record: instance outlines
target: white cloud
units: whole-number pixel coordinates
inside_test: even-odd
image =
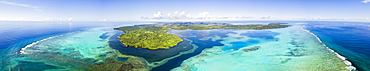
[[[72,21],[73,19],[74,18],[69,18],[68,21]]]
[[[370,0],[365,0],[361,2],[366,3],[370,2]]]
[[[38,11],[41,11],[38,6],[34,6],[25,4],[22,4],[10,2],[4,1],[0,1],[1,4],[6,4],[10,5],[19,6],[23,7],[32,8]]]
[[[45,21],[53,20],[50,18],[48,17],[43,20]]]
[[[209,12],[205,11],[198,14],[198,16],[196,16],[192,17],[192,15],[187,13],[187,11],[183,11],[179,12],[181,11],[176,11],[172,13],[165,13],[158,11],[160,12],[154,13],[152,18],[146,17],[141,17],[144,19],[167,19],[172,20],[187,19],[209,19],[212,17],[208,14],[210,14]]]
[[[183,11],[179,12],[180,11],[176,11],[172,13],[168,13],[158,12],[153,14],[153,17],[141,17],[141,19],[158,20],[264,20],[275,19],[269,16],[255,17],[244,17],[246,16],[242,17],[234,16],[235,17],[231,16],[211,16],[210,13],[211,12],[205,11],[198,13],[198,15],[192,16],[192,15],[187,13],[187,11]]]
[[[81,19],[69,18],[54,18],[46,17],[46,19],[45,17],[43,21],[81,21]],[[106,22],[106,19],[102,19],[104,20],[98,20],[100,21],[104,21],[105,20]]]
[[[162,16],[161,12],[158,12],[153,15],[154,18],[158,18]]]
[[[199,15],[198,16],[203,18],[208,17],[209,17],[209,12],[204,11],[204,12],[199,13]]]
[[[176,11],[172,13],[166,13],[158,12],[153,14],[153,19],[186,19],[190,17],[191,15],[192,14],[187,14],[187,12],[185,11],[180,11],[182,12]]]

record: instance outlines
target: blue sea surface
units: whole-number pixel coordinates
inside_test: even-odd
[[[370,71],[370,32],[369,34],[370,28],[370,23],[358,22],[308,22],[306,29],[317,35],[323,42],[325,44],[329,47],[345,57],[350,61],[351,61],[356,68],[360,71]]]
[[[200,40],[200,38],[208,37],[210,36],[214,36],[216,35],[222,37],[227,37],[227,35],[225,34],[232,33],[234,32],[226,31],[220,31],[216,30],[208,31],[203,31],[191,30],[184,33],[180,33],[183,34],[190,35],[194,35],[198,37],[188,37],[187,39],[191,40],[194,45],[198,46],[199,47],[192,52],[187,54],[184,54],[180,56],[175,58],[174,58],[170,60],[164,64],[160,66],[154,68],[150,71],[168,71],[172,69],[180,66],[183,61],[193,56],[195,56],[201,53],[202,51],[203,50],[207,48],[212,48],[214,46],[222,46],[225,44],[220,43],[221,40],[212,41],[211,39],[205,40]],[[214,33],[217,32],[219,33]]]
[[[116,26],[117,24],[118,23],[114,23],[94,22],[31,22],[33,21],[26,22],[28,21],[22,22],[4,21],[0,21],[0,27],[1,25],[0,32],[0,37],[3,37],[1,38],[0,39],[0,50],[1,50],[5,49],[13,44],[18,43],[22,41],[28,40],[36,37],[40,37],[44,36],[48,37],[67,33],[72,32],[84,30],[88,28],[97,27],[111,26],[115,24]]]
[[[250,45],[259,43],[259,41],[257,40],[248,40],[244,42],[232,42],[228,44],[231,44],[231,46],[226,46],[221,49],[225,50],[235,49],[238,50],[239,49]]]
[[[118,22],[108,22],[110,23],[102,22],[46,22],[26,21],[21,22],[9,21],[0,21],[0,27],[1,25],[0,32],[0,44],[0,54],[1,58],[0,67],[1,70],[5,70],[4,67],[8,66],[9,58],[11,58],[15,56],[20,56],[15,53],[19,53],[19,51],[27,45],[43,39],[55,36],[66,34],[68,33],[82,31],[91,28],[101,27],[118,26],[125,24],[124,22],[116,23]],[[39,70],[52,69],[57,67],[50,66],[45,64],[44,65],[39,62],[19,62],[21,63],[17,66],[23,66],[19,69],[22,70],[34,70],[32,69]],[[27,66],[27,64],[31,64],[36,66]],[[42,67],[37,67],[37,66],[41,66]]]
[[[370,30],[370,23],[360,22],[340,22],[318,21],[283,21],[289,23],[307,23],[305,28],[318,36],[326,45],[340,54],[344,56],[360,71],[370,71]],[[22,22],[0,21],[0,57],[1,55],[0,69],[4,68],[4,63],[3,63],[5,56],[10,55],[8,54],[19,52],[19,50],[27,45],[39,40],[54,36],[73,32],[82,31],[90,28],[103,27],[110,27],[114,28],[119,27],[124,24],[133,24],[134,22],[32,22],[28,21]],[[184,36],[190,36],[194,35],[198,37],[183,37],[192,41],[192,43],[199,47],[194,52],[182,55],[176,58],[170,60],[163,65],[152,69],[154,71],[158,71],[169,70],[173,68],[177,67],[185,60],[193,56],[197,55],[207,48],[211,48],[214,46],[224,46],[219,42],[222,40],[211,41],[213,40],[198,40],[202,38],[216,35],[222,37],[228,37],[224,34],[232,33],[233,32],[216,30],[207,33],[203,32],[190,31],[188,32],[193,34],[181,34]],[[24,66],[22,70],[27,70],[31,69],[38,70],[46,70],[49,68],[54,69],[58,69],[58,67],[49,66],[41,63],[33,62],[20,62],[19,66]],[[279,33],[268,32],[263,32],[253,32],[242,34],[240,35],[248,36],[254,38],[259,38],[269,40],[275,40],[274,36],[279,35]],[[260,43],[259,41],[255,40],[251,40],[243,42],[233,42],[229,44],[234,44],[234,46],[229,48],[226,46],[225,50],[236,49],[247,46]],[[265,24],[270,23],[275,21],[236,21],[234,22],[228,22],[231,23],[247,24],[254,23],[260,23]],[[101,35],[97,35],[102,39],[106,39],[110,38],[105,34]],[[126,61],[126,59],[117,58],[119,59],[117,60]],[[32,63],[34,66],[27,66]],[[139,22],[135,22],[136,24],[141,23]],[[35,66],[39,66],[37,69]]]

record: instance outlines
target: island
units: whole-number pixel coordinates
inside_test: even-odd
[[[141,25],[137,25],[135,26],[129,26],[118,28],[114,28],[117,30],[122,30],[126,33],[119,36],[120,37],[119,40],[127,47],[132,47],[139,48],[137,47],[144,48],[153,50],[160,49],[168,49],[171,47],[175,46],[180,42],[184,40],[180,39],[177,35],[169,34],[167,34],[167,31],[171,29],[161,27],[149,26]]]
[[[255,29],[259,30],[266,29],[283,28],[291,26],[292,25],[284,25],[288,23],[270,23],[267,25],[254,24],[252,25],[234,25],[227,23],[221,23],[201,22],[172,22],[170,23],[163,23],[144,25],[140,25],[128,26],[116,28],[113,29],[118,30],[125,32],[119,36],[119,40],[127,47],[143,48],[148,49],[154,50],[161,49],[168,49],[171,47],[175,46],[179,43],[183,41],[183,40],[176,35],[172,34],[169,34],[166,32],[172,29],[181,30],[191,29],[192,30],[197,30],[218,29]]]

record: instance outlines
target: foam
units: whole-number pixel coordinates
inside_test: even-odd
[[[318,36],[311,32],[305,29],[302,29],[306,26],[304,26],[300,28],[301,30],[305,31],[314,36],[315,36],[318,41],[328,50],[334,53],[337,57],[341,59],[342,61],[343,62],[348,66],[345,68],[351,71],[356,71],[356,69],[354,66],[353,67],[351,62],[347,60],[347,58],[341,55],[330,48],[324,44]]]
[[[320,43],[312,36],[308,33],[301,30],[300,31],[301,25],[297,26],[293,26],[289,28],[277,29],[273,29],[269,31],[275,32],[282,33],[274,37],[279,39],[279,41],[268,41],[264,39],[260,39],[260,41],[265,41],[262,43],[256,44],[249,47],[241,48],[246,49],[250,48],[254,46],[260,46],[261,49],[251,52],[245,52],[242,50],[222,50],[223,47],[227,46],[229,42],[233,42],[245,40],[252,40],[248,38],[242,39],[237,39],[233,37],[248,36],[238,34],[228,34],[228,36],[221,39],[223,39],[221,43],[225,44],[225,46],[215,46],[215,47],[203,50],[201,54],[190,58],[182,62],[180,66],[171,70],[172,71],[193,71],[197,70],[202,71],[248,71],[267,71],[271,70],[284,71],[289,70],[291,71],[308,70],[318,71],[323,70],[355,70],[355,67],[346,65],[352,65],[353,64],[346,60],[346,64],[340,59],[330,52],[325,49],[322,44],[316,44]],[[291,42],[297,42],[300,47],[292,46]],[[291,55],[286,52],[293,52],[296,48],[298,52]],[[330,60],[331,59],[323,56],[334,56],[335,60]],[[322,68],[322,66],[330,66],[326,67]],[[244,30],[236,30],[239,31],[246,31]],[[323,50],[325,51],[316,51],[318,50]],[[308,38],[311,40],[307,41],[307,39]],[[330,61],[327,61],[328,58]]]
[[[19,54],[28,54],[30,53],[26,53],[25,50],[30,47],[43,41],[45,41],[53,38],[60,37],[66,35],[72,34],[74,32],[70,33],[54,36],[50,37],[36,41],[30,44],[29,44],[22,48],[21,49],[19,52]]]

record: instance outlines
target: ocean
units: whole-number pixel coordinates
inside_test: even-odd
[[[322,39],[323,43],[327,45],[329,47],[345,57],[350,61],[351,61],[356,68],[360,71],[370,71],[370,32],[369,34],[370,28],[370,23],[364,22],[309,22],[307,25],[306,29],[317,35],[318,37]]]
[[[22,22],[2,21],[0,24],[0,43],[1,59],[0,70],[16,70],[67,70],[70,68],[84,67],[83,65],[90,65],[100,59],[96,55],[109,57],[109,55],[104,55],[115,51],[116,48],[110,49],[107,37],[114,37],[115,32],[112,28],[137,24],[149,24],[146,22],[38,22],[28,21]],[[294,57],[320,57],[320,55],[315,55],[311,56],[304,53],[304,50],[316,50],[311,48],[309,49],[295,49],[295,47],[306,45],[319,43],[317,40],[300,45],[300,42],[289,42],[289,45],[296,45],[294,46],[281,45],[285,39],[295,40],[287,37],[294,35],[296,36],[293,38],[298,38],[300,34],[288,34],[289,32],[284,32],[290,29],[274,29],[270,30],[250,30],[246,31],[238,30],[230,30],[223,33],[212,33],[215,32],[219,32],[219,30],[197,31],[188,30],[187,32],[200,37],[185,37],[190,40],[199,48],[190,53],[181,55],[175,58],[169,60],[161,66],[156,67],[152,70],[172,70],[170,69],[178,70],[182,67],[186,67],[187,63],[192,63],[200,65],[191,70],[203,70],[195,68],[205,68],[201,66],[216,63],[222,63],[223,59],[212,58],[208,56],[218,55],[232,58],[234,56],[248,56],[257,58],[253,59],[249,63],[247,58],[246,62],[250,64],[263,63],[260,65],[250,66],[248,67],[264,66],[263,64],[269,65],[273,65],[275,58],[285,56],[294,58],[282,58],[276,59],[283,64],[289,64],[294,62],[298,62],[298,60],[295,61]],[[301,28],[298,26],[305,26],[301,29],[305,29],[316,35],[326,46],[343,56],[354,65],[358,71],[370,71],[370,43],[370,35],[369,31],[370,23],[362,22],[343,22],[321,21],[223,21],[221,22],[236,24],[267,24],[273,22],[284,22],[297,25],[294,29]],[[254,55],[248,55],[241,49],[246,49],[258,46],[261,48],[254,51],[248,51],[248,54],[264,54],[272,59],[265,58]],[[197,64],[194,60],[199,57],[211,58],[208,63],[202,64]],[[59,62],[53,54],[64,55],[62,56],[67,58],[63,60],[74,60],[77,62]],[[38,56],[21,55],[26,53],[41,54]],[[271,50],[273,46],[269,46],[268,44],[283,46],[280,48],[275,47]],[[213,36],[208,40],[199,40],[199,38],[208,38],[208,36]],[[276,53],[285,53],[283,54],[271,54],[271,53],[277,51]],[[278,66],[271,66],[271,69],[280,67]],[[74,65],[68,65],[68,63],[77,63]],[[323,53],[330,50],[322,50]],[[92,62],[85,64],[80,62]],[[213,51],[222,52],[220,53],[214,53]],[[232,68],[236,71],[241,69]],[[210,33],[205,36],[201,34]],[[242,44],[245,42],[251,42],[247,44]],[[50,61],[43,59],[42,58],[50,59]],[[298,39],[295,41],[304,40],[302,39]],[[327,52],[329,55],[334,53]],[[250,69],[253,70],[262,70],[260,69]],[[302,54],[293,54],[296,52]],[[186,36],[190,34],[182,34]],[[23,49],[28,46],[30,48]],[[52,48],[54,47],[58,47],[58,49]],[[206,52],[212,52],[213,54],[208,53]],[[98,52],[91,52],[93,51],[100,51]],[[232,44],[235,47],[231,47]],[[258,59],[264,59],[259,61]],[[77,65],[79,62],[81,65]],[[207,44],[208,42],[212,44]]]

